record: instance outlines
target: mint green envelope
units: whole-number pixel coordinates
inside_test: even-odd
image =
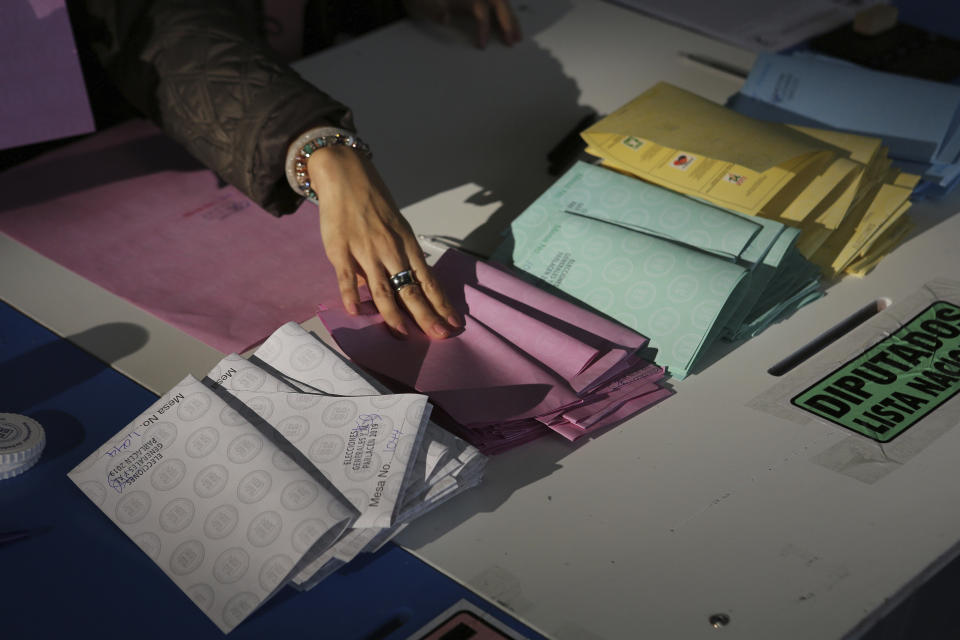
[[[723,209],[594,165],[584,164],[573,167],[574,174],[556,205],[566,213],[579,215],[621,226],[632,230],[670,240],[688,247],[737,261],[749,270],[747,280],[728,302],[729,306],[719,331],[721,337],[732,339],[738,333],[745,318],[753,313],[758,305],[764,310],[780,303],[779,295],[766,289],[800,231],[773,220],[749,216]]]
[[[578,162],[561,178],[561,182],[547,191],[555,207],[564,212],[610,223],[649,235],[668,240],[730,260],[743,258],[753,263],[761,259],[775,238],[776,230],[768,230],[763,221],[698,202],[680,194],[595,165]]]
[[[511,224],[511,237],[493,254],[496,260],[510,263],[534,277],[649,337],[651,347],[657,349],[656,361],[678,379],[687,376],[699,355],[719,337],[733,339],[757,332],[789,310],[809,279],[807,270],[798,268],[796,257],[806,263],[793,246],[798,231],[778,222],[736,214],[595,165],[576,163]],[[777,277],[782,265],[798,271],[797,278]]]

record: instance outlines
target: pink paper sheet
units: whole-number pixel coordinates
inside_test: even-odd
[[[342,349],[359,364],[430,396],[432,402],[462,428],[457,432],[490,454],[540,436],[552,430],[572,440],[620,421],[673,393],[657,383],[665,376],[663,370],[634,355],[647,342],[644,336],[539,289],[498,268],[455,251],[445,252],[434,270],[452,301],[465,318],[464,331],[449,340],[432,341],[416,331],[405,341],[391,336],[370,304],[361,316],[349,316],[334,299],[318,314]]]
[[[0,12],[0,149],[8,148],[90,132],[94,130],[94,121],[87,95],[67,10],[64,0],[4,0]]]
[[[133,122],[111,129],[0,174],[0,231],[224,353],[242,352],[288,321],[302,321],[312,316],[318,301],[338,295],[334,273],[324,254],[314,206],[307,204],[296,213],[279,219],[258,208],[233,187],[226,186],[147,122]]]

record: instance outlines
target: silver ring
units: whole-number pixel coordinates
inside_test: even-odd
[[[395,292],[399,292],[404,286],[418,284],[411,270],[404,270],[390,277],[389,281]]]

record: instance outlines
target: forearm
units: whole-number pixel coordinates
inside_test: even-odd
[[[127,99],[163,127],[166,133],[186,147],[192,154],[263,207],[276,214],[291,212],[301,200],[288,185],[283,171],[288,144],[310,127],[330,125],[353,130],[350,110],[306,82],[271,53],[228,1],[187,2],[183,0],[127,1],[86,0],[88,11],[102,26],[107,35],[97,53]]]

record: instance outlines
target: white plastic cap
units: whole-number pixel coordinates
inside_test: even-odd
[[[4,479],[18,475],[33,466],[40,458],[46,442],[45,433],[41,425],[35,420],[29,417],[17,414],[5,413],[0,413],[0,479]]]

